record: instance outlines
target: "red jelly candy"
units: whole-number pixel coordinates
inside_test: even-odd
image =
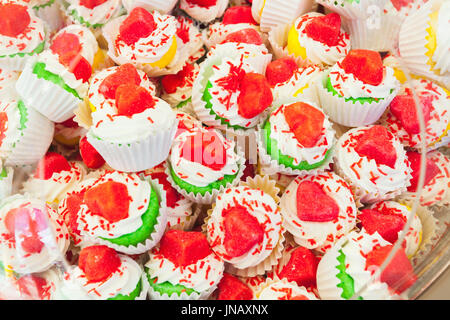
[[[92,9],[106,2],[106,0],[80,0],[80,5],[90,9]]]
[[[48,290],[51,286],[47,286],[47,282],[46,279],[35,275],[25,275],[20,277],[17,281],[18,288],[21,295],[28,296],[29,299],[34,300],[42,300],[49,297],[49,293]]]
[[[416,152],[411,151],[407,153],[407,157],[410,162],[410,166],[412,170],[412,178],[410,181],[411,185],[408,187],[408,191],[412,192],[416,192],[417,190],[418,183],[420,171],[421,161],[421,155]],[[426,165],[425,180],[423,185],[426,186],[434,177],[440,173],[440,170],[436,163],[430,159],[426,158]]]
[[[187,63],[177,74],[166,75],[161,78],[161,83],[166,93],[171,94],[176,92],[177,88],[181,87],[185,84],[186,80],[186,77],[192,77],[194,70],[194,66],[190,64]]]
[[[354,150],[361,156],[364,156],[370,159],[375,160],[378,165],[386,165],[394,169],[397,158],[397,154],[395,149],[391,141],[391,133],[384,127],[379,125],[375,125],[365,131],[362,135],[358,137],[358,143]]]
[[[240,93],[238,97],[238,114],[247,119],[250,119],[257,116],[269,107],[273,101],[273,97],[271,89],[266,79],[263,75],[255,73],[246,73],[240,83]]]
[[[58,173],[64,171],[70,171],[71,167],[69,163],[64,156],[54,152],[49,152],[40,160],[37,166],[34,177],[40,179],[47,180],[51,178],[54,173]]]
[[[222,23],[226,25],[230,24],[234,24],[245,23],[257,25],[257,23],[254,19],[251,11],[251,7],[249,6],[235,6],[227,9],[224,14],[223,17]]]
[[[366,210],[362,210],[358,217],[361,222],[361,226],[370,234],[377,232],[387,241],[394,243],[398,238],[398,232],[402,230],[406,222],[404,218],[399,214],[394,214],[384,213],[369,209],[364,209]]]
[[[294,73],[298,68],[297,64],[293,59],[288,57],[284,57],[271,62],[267,67],[265,75],[270,85],[274,86],[280,83],[283,83],[287,81],[292,77]]]
[[[89,282],[99,282],[105,280],[118,270],[121,264],[120,258],[114,249],[108,247],[103,245],[94,245],[82,249],[79,256],[78,266],[84,273]]]
[[[419,134],[420,130],[419,119],[414,99],[411,93],[408,94],[396,96],[392,101],[390,105],[390,110],[395,117],[400,120],[401,124],[406,131],[410,134]],[[422,110],[425,123],[425,127],[432,116],[430,116],[431,113],[432,105],[431,105],[433,98],[431,95],[424,95],[419,97],[421,101]]]
[[[292,281],[296,282],[299,286],[312,287],[316,285],[316,275],[318,263],[319,262],[317,258],[309,249],[302,247],[297,247],[292,251],[291,256],[287,264],[284,266],[279,275],[280,278],[286,278],[289,282]]]
[[[132,84],[122,84],[117,88],[116,93],[116,100],[117,114],[130,117],[135,114],[141,113],[142,112],[149,108],[153,108],[155,105],[155,101],[149,92],[145,88]]]
[[[159,183],[163,185],[163,187],[166,192],[166,196],[167,206],[174,209],[177,203],[181,198],[181,195],[173,188],[167,179],[167,176],[165,172],[152,172],[150,176],[151,176],[152,179],[157,179]]]
[[[339,208],[334,199],[324,192],[322,188],[318,183],[310,181],[303,181],[298,186],[296,196],[297,194],[297,215],[302,221],[321,222],[325,222],[332,221],[338,218],[339,212]]]
[[[253,292],[247,285],[237,278],[228,273],[224,273],[223,277],[218,285],[218,293],[217,300],[252,300],[253,296]]]
[[[67,213],[68,217],[64,217],[65,220],[68,221],[68,228],[69,226],[71,232],[80,235],[80,232],[78,228],[78,224],[77,220],[78,216],[78,212],[82,203],[83,203],[84,196],[84,192],[80,193],[73,193],[69,195],[66,199],[66,203]]]
[[[348,54],[343,60],[341,64],[345,72],[353,74],[355,77],[364,83],[371,85],[377,86],[382,82],[383,78],[384,69],[381,57],[379,53],[375,51],[358,49],[359,50],[351,50]]]
[[[216,5],[217,1],[218,0],[186,0],[186,2],[190,4],[195,5],[206,8],[208,8]]]
[[[101,167],[105,162],[103,158],[93,146],[88,142],[86,137],[84,137],[80,140],[79,144],[80,154],[84,163],[85,163],[88,168],[93,169],[97,169]]]
[[[306,34],[311,38],[315,40],[325,44],[329,46],[335,46],[338,44],[339,40],[341,24],[341,20],[340,16],[336,13],[331,13],[324,16],[315,17],[306,25],[305,30]]]
[[[119,30],[120,39],[124,41],[127,45],[131,45],[137,42],[140,38],[144,38],[149,36],[153,31],[157,27],[152,14],[143,8],[139,7],[135,7],[130,13],[126,19],[121,23]]]
[[[11,3],[0,4],[0,34],[10,37],[16,37],[24,32],[28,26],[31,20],[30,16],[27,10],[27,6]]]
[[[129,83],[137,85],[141,84],[141,79],[134,65],[128,63],[118,67],[114,73],[106,77],[102,82],[99,87],[99,92],[104,95],[108,99],[115,99],[115,94],[117,89],[121,84],[125,84]]]
[[[245,28],[247,29],[242,29],[238,31],[236,31],[227,35],[222,43],[232,42],[237,43],[245,43],[250,44],[259,45],[263,44],[263,41],[260,35],[255,29],[251,28]]]

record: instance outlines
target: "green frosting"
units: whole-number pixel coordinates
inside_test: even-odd
[[[377,102],[384,99],[385,98],[377,98],[365,97],[355,98],[349,97],[351,98],[344,98],[346,102],[351,101],[354,103],[359,102],[362,104],[367,103]],[[327,90],[333,94],[334,96],[336,95],[342,98],[344,96],[342,96],[337,92],[333,86],[332,86],[330,77],[328,77],[327,80],[326,86]]]
[[[34,6],[33,9],[37,11],[42,8],[49,7],[55,2],[55,0],[51,0],[41,5]]]
[[[117,296],[110,298],[106,299],[109,300],[134,300],[138,297],[142,290],[142,280],[140,280],[137,285],[135,289],[128,295],[126,295],[118,294]]]
[[[179,109],[181,109],[182,108],[192,101],[192,100],[191,96],[190,98],[181,102],[174,108]]]
[[[336,276],[341,282],[336,286],[342,288],[343,292],[342,291],[341,297],[345,299],[349,299],[352,298],[355,293],[354,286],[354,280],[346,271],[346,257],[342,250],[343,249],[339,250],[340,255],[336,258],[339,263],[336,267],[336,268],[339,272]],[[363,300],[363,298],[358,296],[358,300]]]
[[[68,86],[64,81],[62,77],[49,71],[44,68],[46,67],[45,63],[39,62],[38,62],[34,65],[33,70],[33,72],[38,78],[47,80],[59,86],[79,99],[82,100],[80,96],[78,95],[77,91]]]
[[[148,280],[149,284],[153,289],[161,294],[166,294],[170,297],[172,294],[176,294],[179,296],[184,292],[189,295],[193,293],[198,293],[198,292],[192,289],[191,289],[179,284],[174,285],[167,281],[162,283],[156,283],[156,278],[152,278],[150,274],[149,273],[149,269],[145,268],[146,275]]]
[[[228,183],[232,183],[235,179],[238,173],[231,175],[224,175],[223,179],[214,182],[206,186],[202,187],[196,186],[188,183],[183,180],[177,176],[171,166],[170,168],[170,173],[173,180],[180,188],[184,190],[188,193],[201,194],[203,197],[207,193],[212,193],[212,191],[216,189],[220,189],[221,185],[225,187]]]
[[[113,239],[99,237],[102,239],[115,244],[123,246],[135,246],[140,243],[144,243],[146,239],[148,239],[153,231],[155,226],[157,222],[157,218],[159,214],[159,201],[156,192],[152,189],[148,208],[141,218],[142,220],[142,226],[133,233],[123,235],[117,238],[111,238]]]
[[[0,56],[0,58],[11,57],[11,58],[14,57],[18,56],[21,57],[30,56],[41,53],[44,49],[45,45],[45,41],[42,41],[33,51],[29,52],[21,52],[8,55],[4,55]]]
[[[270,128],[270,124],[269,117],[264,124],[263,129],[263,140],[266,147],[266,150],[270,157],[275,160],[280,164],[282,164],[286,167],[298,170],[311,170],[319,167],[325,163],[331,151],[331,149],[327,151],[323,160],[316,163],[310,164],[306,161],[302,161],[297,165],[293,165],[294,159],[290,156],[282,154],[278,147],[277,140],[270,138],[271,129]]]
[[[81,16],[78,13],[75,9],[69,12],[69,14],[77,21],[81,24],[82,24],[88,27],[89,28],[94,28],[94,29],[102,27],[104,24],[99,23],[93,24],[92,24],[87,21]]]

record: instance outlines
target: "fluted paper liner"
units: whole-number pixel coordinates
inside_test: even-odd
[[[64,26],[64,19],[62,15],[60,6],[59,1],[55,0],[51,5],[46,5],[39,8],[33,10],[35,15],[39,18],[46,22],[49,28],[49,31],[52,33],[56,32]],[[50,2],[51,0],[47,1]]]
[[[286,23],[292,22],[299,16],[312,10],[313,2],[312,0],[272,0],[270,1],[265,1],[264,7],[262,13],[260,23],[260,27],[263,32],[268,32],[273,28]]]
[[[91,112],[92,112],[89,106],[89,103],[86,97],[83,101],[79,102],[78,106],[77,107],[74,111],[75,116],[73,121],[77,122],[79,126],[88,129],[92,126],[92,119]]]
[[[209,289],[205,291],[200,293],[200,294],[196,292],[191,293],[190,295],[185,292],[182,292],[179,296],[176,292],[169,296],[167,293],[162,294],[156,291],[152,288],[148,282],[148,278],[146,274],[145,276],[145,280],[149,289],[148,290],[148,296],[150,300],[205,300],[216,290],[217,286],[217,285],[213,286]]]

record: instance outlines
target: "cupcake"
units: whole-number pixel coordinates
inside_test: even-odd
[[[277,172],[291,175],[295,175],[320,171],[328,169],[332,158],[330,155],[333,146],[335,142],[334,133],[331,123],[321,109],[311,102],[300,102],[284,104],[275,109],[269,116],[267,120],[260,126],[257,134],[258,142],[258,151],[261,163],[270,166]]]
[[[146,283],[143,279],[143,271],[141,266],[131,258],[125,255],[119,254],[109,247],[100,245],[86,247],[82,249],[79,256],[78,265],[67,271],[64,276],[64,280],[60,290],[61,298],[75,300],[145,300],[147,290]]]
[[[325,111],[333,121],[345,126],[352,127],[362,126],[372,124],[380,118],[390,103],[394,98],[399,88],[399,84],[394,75],[393,69],[389,67],[383,66],[380,54],[378,52],[366,50],[351,50],[345,58],[339,61],[333,66],[323,73],[322,81],[317,81],[317,86],[320,102]]]
[[[223,275],[224,267],[224,261],[212,251],[204,234],[200,232],[189,232],[178,230],[171,230],[166,233],[161,240],[159,247],[154,248],[149,254],[149,260],[145,265],[146,278],[149,284],[149,295],[150,299],[163,300],[200,300],[207,299],[216,288]]]
[[[69,235],[65,223],[61,220],[56,212],[42,200],[20,195],[15,195],[3,199],[0,204],[0,245],[3,256],[2,257],[3,264],[8,266],[8,268],[18,273],[28,273],[43,272],[62,259],[69,245]]]
[[[410,257],[414,256],[420,247],[422,239],[422,226],[421,221],[417,214],[411,215],[411,208],[406,205],[393,201],[383,201],[374,204],[363,210],[358,215],[358,219],[360,222],[361,230],[369,234],[373,234],[376,232],[384,239],[394,245],[400,236],[406,231],[406,233],[402,245],[407,256]],[[412,220],[408,230],[403,230],[409,218]]]
[[[288,282],[286,279],[268,278],[266,280],[258,289],[254,294],[255,296],[255,300],[318,300],[314,293],[307,291],[306,287],[299,286],[294,282]]]
[[[401,294],[414,283],[416,279],[411,264],[402,248],[396,251],[391,261],[378,277],[373,278],[374,274],[385,260],[393,247],[390,243],[386,241],[376,232],[372,235],[362,232],[353,232],[340,240],[320,260],[317,271],[317,287],[320,298],[324,300],[345,299],[372,300],[387,299],[399,299]]]
[[[22,71],[26,63],[31,57],[40,53],[44,50],[46,39],[46,34],[45,23],[40,19],[35,16],[32,10],[28,5],[13,1],[3,1],[0,5],[0,67],[1,69]]]
[[[419,149],[424,141],[428,150],[435,149],[450,142],[450,135],[447,133],[450,128],[450,92],[429,80],[423,79],[416,79],[411,81],[410,85],[404,86],[397,96],[393,99],[389,106],[388,112],[381,118],[380,123],[384,125],[407,147]],[[425,131],[421,132],[418,113],[413,90],[419,100],[425,125]]]
[[[75,109],[86,95],[88,87],[88,82],[91,76],[94,57],[98,50],[97,41],[89,29],[78,25],[70,25],[59,31],[52,39],[50,47],[39,55],[36,60],[29,61],[16,84],[17,91],[23,98],[24,102],[29,104],[53,122],[62,122],[72,117]]]
[[[90,29],[97,35],[99,30],[109,21],[122,13],[122,5],[120,0],[97,0],[93,1],[81,0],[67,0],[68,5],[65,11],[70,22],[82,25]]]
[[[217,196],[223,189],[236,185],[239,181],[245,167],[243,155],[237,147],[234,142],[225,138],[218,132],[212,129],[194,128],[193,130],[184,132],[180,134],[175,139],[168,160],[167,173],[169,181],[175,189],[185,197],[194,202],[211,204]]]
[[[113,19],[104,26],[103,31],[103,35],[108,43],[108,54],[115,63],[120,64],[131,63],[143,70],[150,76],[157,76],[176,73],[181,70],[191,55],[199,49],[202,45],[201,35],[196,27],[191,24],[187,23],[188,19],[182,18],[175,18],[174,16],[161,14],[157,11],[150,12],[141,7],[137,7],[130,11],[128,15]],[[180,21],[184,21],[183,26],[188,27],[187,32],[183,29]]]
[[[322,253],[330,249],[335,242],[350,232],[356,225],[356,218],[357,210],[353,194],[351,189],[345,181],[333,172],[327,172],[321,174],[298,177],[289,185],[281,197],[280,206],[283,217],[283,225],[294,237],[295,242],[301,246],[310,249],[315,249]]]
[[[398,139],[384,127],[377,125],[372,126],[362,127],[349,130],[338,140],[336,150],[336,172],[344,178],[354,190],[356,199],[364,204],[377,202],[383,200],[389,200],[403,193],[410,184],[411,174],[411,168],[402,145]]]
[[[180,0],[180,9],[186,12],[189,16],[198,21],[202,23],[208,23],[212,21],[217,18],[220,18],[224,13],[229,4],[229,0]]]
[[[411,71],[416,74],[435,80],[445,87],[450,88],[450,67],[448,34],[446,30],[448,26],[448,21],[450,17],[450,4],[446,1],[428,1],[417,10],[411,12],[405,20],[400,29],[398,46],[401,58]]]
[[[282,236],[282,217],[275,201],[269,194],[259,189],[255,189],[245,186],[241,186],[226,189],[218,196],[210,215],[205,221],[206,225],[207,237],[213,251],[232,267],[230,273],[249,276],[248,271],[253,273],[252,268],[257,268],[256,274],[263,274],[276,263],[279,247],[278,243]]]
[[[34,197],[44,200],[51,205],[57,206],[60,200],[69,192],[76,187],[79,182],[83,180],[86,173],[85,168],[78,162],[72,161],[68,161],[60,154],[52,152],[48,152],[39,162],[33,176],[23,183],[22,192],[30,194]]]
[[[253,17],[260,25],[262,31],[267,32],[278,25],[293,21],[297,17],[302,14],[312,10],[313,2],[312,0],[255,0],[251,2],[252,4],[252,13]]]
[[[177,4],[178,0],[122,0],[122,3],[126,10],[129,12],[133,9],[137,7],[141,7],[151,12],[151,11],[155,10],[158,11],[163,14],[166,14],[171,12]]]
[[[421,154],[414,151],[407,152],[408,159],[411,165],[412,173],[412,177],[410,181],[411,185],[407,188],[407,192],[404,193],[399,197],[403,200],[409,202],[414,201],[418,196],[421,205],[425,207],[432,206],[450,206],[450,170],[450,160],[443,154],[436,150],[426,154],[425,175],[423,186],[419,191],[418,188],[419,175],[421,170]]]
[[[177,127],[177,122],[175,114],[167,103],[163,100],[154,96],[155,88],[144,72],[138,71],[132,64],[127,64],[117,67],[108,68],[99,72],[92,78],[88,95],[91,109],[92,125],[87,134],[87,140],[100,154],[111,167],[117,170],[129,172],[141,171],[153,167],[166,159]]]
[[[80,235],[94,242],[112,247],[119,252],[129,254],[135,254],[142,253],[150,249],[158,243],[166,227],[167,222],[166,197],[162,186],[152,180],[141,180],[138,175],[118,172],[106,171],[84,181],[80,188],[73,191],[71,202],[67,205],[69,217],[72,221],[71,226],[80,231]]]
[[[4,96],[0,98],[0,156],[4,161],[5,165],[30,165],[35,163],[41,159],[45,154],[51,143],[53,137],[54,129],[53,123],[35,110],[26,105],[22,100],[17,100],[18,98]]]
[[[79,124],[75,121],[73,117],[61,123],[55,123],[54,140],[59,143],[65,146],[71,147],[75,146],[79,144],[81,138],[84,137],[88,130],[78,125]]]
[[[245,283],[240,279],[230,274],[225,272],[219,284],[218,283],[218,288],[216,292],[217,300],[252,300],[254,295],[253,294],[253,290]]]
[[[341,27],[341,19],[338,14],[332,13],[325,15],[315,12],[311,12],[300,16],[294,21],[287,25],[278,27],[270,32],[269,37],[275,56],[279,58],[287,56],[294,58],[300,66],[316,65],[323,66],[331,66],[346,56],[350,50],[350,37]]]

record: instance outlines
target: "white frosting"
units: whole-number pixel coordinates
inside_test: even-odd
[[[70,17],[71,16],[71,11],[75,10],[78,16],[83,18],[85,22],[87,22],[91,25],[102,25],[109,21],[112,18],[117,17],[121,12],[122,6],[120,0],[107,0],[103,3],[97,6],[92,9],[86,7],[80,4],[80,0],[68,0],[69,5],[66,11]],[[81,23],[73,17],[71,18],[78,23]]]
[[[67,228],[64,222],[52,208],[46,205],[44,201],[20,195],[15,195],[2,200],[0,207],[0,244],[2,255],[2,260],[5,266],[19,273],[28,273],[41,272],[50,268],[54,263],[63,259],[70,242]],[[22,247],[21,232],[16,230],[14,239],[10,240],[8,230],[5,221],[8,212],[19,207],[24,207],[30,209],[33,219],[37,213],[33,210],[37,210],[44,214],[46,220],[47,226],[44,230],[38,232],[41,241],[44,245],[39,253],[27,253]]]
[[[271,114],[269,119],[270,125],[270,138],[276,140],[278,148],[282,154],[293,158],[293,165],[298,166],[300,162],[305,161],[311,164],[317,163],[324,160],[327,152],[333,145],[335,141],[334,135],[335,135],[331,122],[325,117],[323,122],[322,135],[314,147],[308,148],[302,146],[296,138],[294,134],[291,130],[287,122],[284,113],[284,109],[289,105],[282,105]],[[321,109],[311,102],[305,102],[319,110]]]
[[[206,129],[194,128],[193,130],[184,132],[174,139],[170,155],[170,161],[172,169],[179,178],[188,183],[200,187],[204,187],[222,178],[226,175],[235,175],[239,170],[238,164],[240,160],[240,156],[235,152],[235,142],[224,138],[217,130],[215,132],[220,140],[220,144],[224,145],[226,152],[226,162],[224,167],[219,170],[214,170],[197,162],[188,160],[181,156],[182,148],[187,137],[195,135],[199,130],[206,131]]]
[[[391,91],[396,89],[399,85],[398,81],[394,75],[394,71],[391,67],[384,66],[384,74],[382,82],[376,86],[365,83],[358,79],[357,79],[355,75],[351,73],[347,73],[341,66],[339,62],[338,62],[329,69],[329,78],[334,89],[342,96],[346,98],[360,98],[364,97],[373,98],[387,98],[391,93]]]
[[[302,298],[302,300],[318,300],[313,293],[308,292],[304,286],[300,287],[294,282],[289,282],[282,280],[273,281],[267,280],[271,283],[266,286],[258,293],[255,295],[257,296],[256,300],[292,300],[292,298]]]
[[[177,266],[171,261],[160,254],[155,249],[149,254],[150,259],[145,265],[148,269],[148,275],[152,278],[157,278],[156,283],[160,283],[169,282],[174,285],[181,285],[194,290],[200,293],[208,290],[218,284],[223,275],[224,267],[224,262],[216,254],[212,253],[204,258],[199,260],[192,264],[185,266]]]
[[[77,266],[65,274],[61,289],[60,288],[61,293],[65,299],[76,300],[104,300],[120,295],[128,295],[135,290],[141,278],[143,271],[139,264],[129,257],[124,255],[119,255],[121,263],[117,271],[111,274],[107,279],[100,282],[89,282],[83,271]]]
[[[347,234],[356,226],[356,220],[357,210],[353,194],[350,188],[345,181],[333,172],[328,172],[317,175],[309,175],[297,178],[289,185],[281,198],[280,205],[284,221],[283,225],[294,237],[295,242],[304,247],[311,249],[317,249],[322,252],[326,252],[338,239]],[[339,208],[338,218],[331,221],[323,222],[304,221],[299,218],[297,214],[297,191],[299,184],[304,181],[310,181],[319,184],[324,192],[333,199]]]
[[[356,195],[360,197],[361,202],[373,202],[373,200],[385,200],[393,198],[397,193],[402,191],[410,184],[411,170],[407,159],[405,150],[399,140],[393,136],[390,140],[396,152],[397,158],[393,169],[385,164],[378,165],[374,159],[370,159],[365,156],[360,156],[355,150],[357,142],[355,138],[372,126],[365,127],[355,128],[348,131],[338,140],[336,148],[336,156],[339,170],[345,178],[351,181],[352,186],[356,188]]]
[[[209,22],[223,15],[225,11],[228,6],[229,0],[217,0],[215,5],[208,8],[203,7],[190,3],[185,0],[180,0],[180,8],[196,20],[203,22]]]
[[[16,82],[19,78],[20,72],[16,71],[11,71],[5,70],[0,68],[0,98],[2,102],[5,97],[17,97],[17,94],[15,90],[15,86]]]
[[[436,34],[436,49],[434,53],[432,59],[436,62],[435,69],[440,69],[440,74],[450,76],[450,34],[448,31],[449,27],[450,15],[450,2],[446,1],[442,3],[439,11]]]
[[[263,261],[270,255],[277,244],[282,230],[281,226],[282,220],[280,212],[273,198],[269,195],[258,189],[253,189],[243,186],[230,188],[219,195],[216,202],[207,225],[207,236],[213,250],[227,262],[231,264],[236,268],[243,269],[257,265]],[[264,231],[264,236],[262,242],[254,245],[249,251],[240,256],[231,258],[227,257],[227,252],[224,244],[225,234],[224,219],[222,212],[235,204],[239,204],[247,209],[248,213],[256,219]]]
[[[341,28],[338,45],[333,46],[329,46],[326,44],[315,40],[309,37],[304,30],[309,23],[316,17],[324,16],[323,14],[316,12],[311,12],[298,17],[294,24],[295,28],[298,33],[298,40],[301,47],[305,48],[307,59],[311,61],[314,64],[321,64],[332,65],[346,56],[350,50],[350,36]]]

